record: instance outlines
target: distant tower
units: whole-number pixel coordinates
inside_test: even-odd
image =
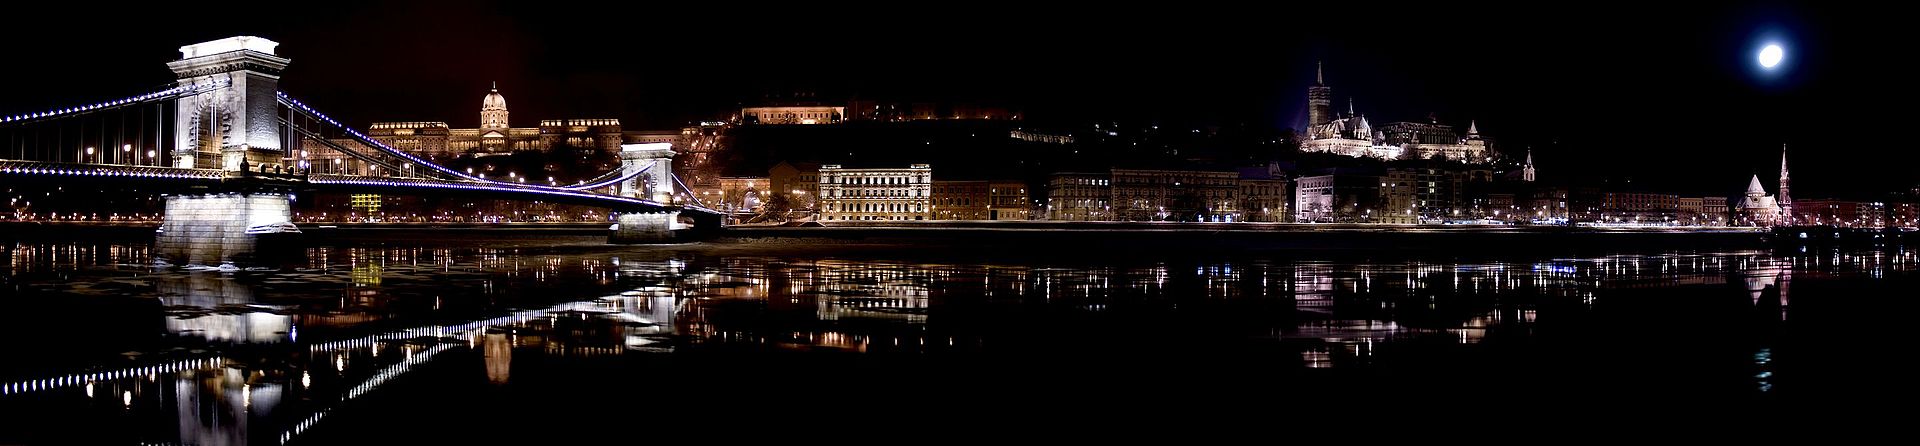
[[[1790,184],[1789,172],[1787,164],[1786,153],[1786,147],[1783,143],[1782,152],[1782,160],[1780,171],[1778,195],[1776,198],[1776,202],[1780,209],[1783,217],[1790,220],[1793,216],[1792,211],[1792,201],[1789,194]]]
[[[491,130],[505,134],[509,127],[508,112],[504,98],[497,90],[497,83],[484,98],[481,114],[480,130],[483,135]]]
[[[1526,182],[1532,182],[1536,181],[1536,171],[1531,156],[1530,148],[1527,152],[1522,172],[1522,180]],[[1472,130],[1470,128],[1470,134],[1472,134]]]
[[[1470,125],[1467,131],[1467,140],[1477,140],[1481,139],[1481,138],[1477,129],[1477,121],[1470,121]],[[1530,159],[1530,148],[1528,154]]]
[[[1316,83],[1308,88],[1307,95],[1309,110],[1309,128],[1329,123],[1333,120],[1333,110],[1331,106],[1331,89],[1324,83],[1323,64],[1317,64],[1316,71]]]

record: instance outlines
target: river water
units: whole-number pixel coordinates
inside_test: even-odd
[[[1754,408],[1817,402],[1874,389],[1883,345],[1912,304],[1916,255],[1907,249],[1658,251],[1569,256],[1477,252],[1452,256],[1306,252],[1023,256],[1016,247],[948,255],[914,248],[843,250],[830,246],[606,246],[598,238],[481,236],[339,240],[308,249],[304,261],[269,270],[229,272],[155,268],[144,242],[7,241],[0,269],[0,322],[9,337],[0,353],[0,443],[307,444],[428,442],[545,443],[679,435],[704,439],[730,438],[741,427],[795,431],[918,432],[899,425],[982,426],[1013,421],[1057,428],[1085,422],[1109,427],[1139,420],[1256,423],[1276,411],[1332,410],[1350,414],[1500,410],[1506,413],[1589,404]]]

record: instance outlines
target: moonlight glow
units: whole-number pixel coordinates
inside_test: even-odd
[[[1781,62],[1784,56],[1784,50],[1779,45],[1769,44],[1760,51],[1758,57],[1758,61],[1764,68],[1773,68]]]

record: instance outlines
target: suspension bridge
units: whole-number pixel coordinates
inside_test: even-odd
[[[0,184],[33,182],[138,184],[164,193],[164,220],[157,232],[157,253],[176,263],[216,264],[251,257],[262,239],[300,231],[292,222],[291,199],[301,191],[433,196],[460,195],[494,199],[549,202],[605,208],[615,223],[609,237],[615,243],[668,242],[720,226],[722,214],[698,204],[671,170],[672,146],[662,143],[621,145],[619,168],[573,185],[541,185],[491,179],[450,168],[395,148],[350,127],[278,89],[281,74],[291,60],[274,53],[278,43],[260,37],[240,36],[183,46],[181,59],[166,64],[178,77],[173,86],[148,93],[86,105],[0,117],[0,132],[7,144],[0,154]],[[334,160],[316,166],[313,160]]]

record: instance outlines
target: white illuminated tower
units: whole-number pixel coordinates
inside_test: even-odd
[[[1531,156],[1530,148],[1527,152],[1522,172],[1522,180],[1528,182],[1532,182],[1536,181],[1536,171]]]
[[[238,36],[179,47],[182,59],[167,63],[181,86],[211,86],[211,91],[177,99],[175,103],[175,168],[219,168],[234,171],[245,165],[259,166],[279,163],[283,158],[278,119],[277,85],[281,73],[291,60],[275,54],[276,42],[255,36]]]
[[[1782,151],[1782,161],[1780,169],[1778,192],[1776,203],[1780,210],[1782,217],[1790,223],[1793,217],[1792,210],[1792,201],[1789,194],[1790,186],[1789,170],[1788,169],[1786,155],[1786,145],[1783,144]]]

